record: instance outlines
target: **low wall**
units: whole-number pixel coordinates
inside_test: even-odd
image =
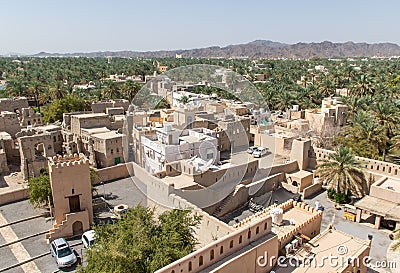
[[[317,183],[312,185],[311,185],[305,188],[302,193],[303,199],[304,199],[317,193],[321,191],[322,189],[322,185],[321,183]]]
[[[400,165],[395,164],[382,161],[375,160],[356,156],[355,159],[361,162],[366,171],[377,173],[385,175],[392,177],[400,178]],[[315,157],[315,161],[316,160],[328,159],[330,154],[335,152],[333,151],[320,148],[314,148]],[[313,168],[314,163],[315,162],[311,163],[309,167]]]
[[[30,198],[29,197],[29,192],[28,188],[20,188],[22,189],[18,189],[7,192],[0,194],[0,205],[2,205],[13,202],[22,200]]]
[[[271,175],[279,173],[291,173],[299,170],[297,161],[293,160],[295,161],[290,161],[286,163],[272,166],[270,171],[269,175]]]
[[[253,221],[244,227],[234,231],[228,235],[216,240],[209,244],[164,267],[156,271],[155,273],[186,273],[190,272],[194,273],[203,270],[218,261],[232,254],[253,242],[268,234],[270,234],[272,225],[272,218],[269,216]]]
[[[95,169],[97,173],[98,176],[95,181],[94,184],[95,185],[99,184],[100,182],[104,182],[125,178],[130,177],[130,174],[128,169],[131,165],[132,164],[129,163],[125,164],[120,164],[113,166],[105,168],[99,169]]]
[[[297,194],[299,192],[299,188],[298,187],[285,182],[282,182],[281,185],[284,189],[292,193]]]

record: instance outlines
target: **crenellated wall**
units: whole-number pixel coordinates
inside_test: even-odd
[[[387,162],[370,159],[356,156],[356,160],[360,161],[365,169],[365,170],[370,172],[382,174],[387,176],[400,178],[400,165],[395,164]],[[309,168],[315,168],[318,160],[328,159],[330,154],[334,153],[334,151],[320,148],[313,148],[314,152],[310,152],[310,159]]]
[[[271,233],[272,221],[270,215],[251,222],[242,228],[235,231],[197,250],[174,262],[156,271],[155,273],[189,273],[187,272],[195,273],[205,269],[216,262],[234,253],[253,242]]]

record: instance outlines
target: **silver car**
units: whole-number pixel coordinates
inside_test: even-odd
[[[77,257],[72,249],[64,238],[58,238],[60,239],[56,239],[51,242],[50,251],[53,257],[55,257],[58,267],[59,268],[69,267],[73,265],[77,262]]]

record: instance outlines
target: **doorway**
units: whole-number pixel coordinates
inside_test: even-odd
[[[83,232],[83,225],[81,221],[77,221],[73,223],[72,227],[73,231],[73,235],[75,236],[77,235],[81,235]]]
[[[68,197],[69,199],[69,204],[70,212],[77,212],[81,211],[80,206],[80,200],[79,195],[77,195]]]

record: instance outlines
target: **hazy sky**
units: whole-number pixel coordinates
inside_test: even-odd
[[[133,50],[142,51],[168,49],[182,49],[202,47],[215,45],[224,46],[231,44],[245,43],[258,39],[264,39],[289,43],[330,41],[337,42],[353,41],[360,42],[392,42],[400,44],[400,1],[396,0],[379,1],[339,0],[326,1],[322,0],[273,0],[243,0],[239,1],[209,0],[184,0],[180,1],[168,0],[134,1],[70,0],[3,0],[0,3],[0,53],[36,53],[41,51],[52,52],[75,52]]]

